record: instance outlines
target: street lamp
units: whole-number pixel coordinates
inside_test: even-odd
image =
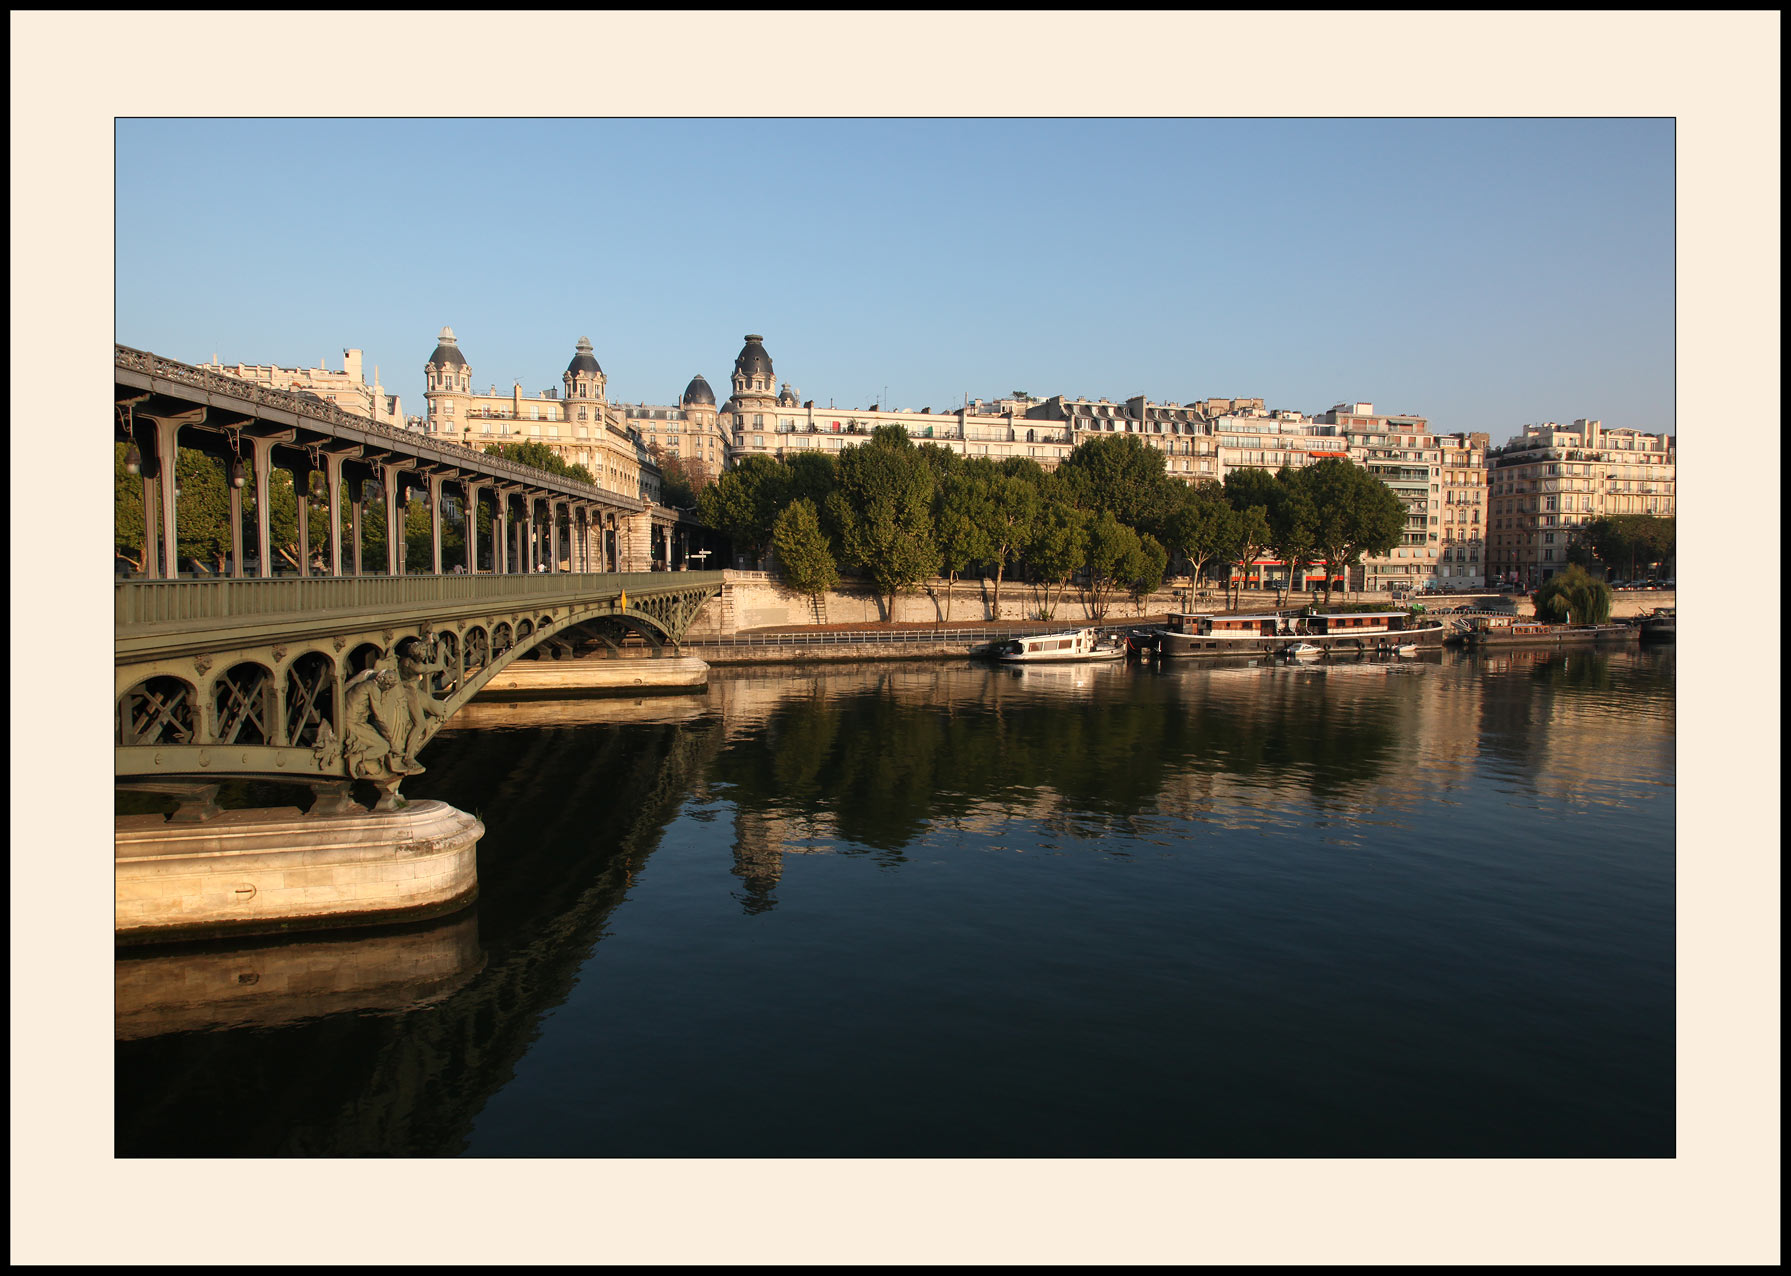
[[[124,467],[127,473],[134,476],[141,474],[142,455],[136,443],[132,442],[128,447],[124,460]]]
[[[244,487],[246,479],[245,470],[242,462],[239,458],[232,461],[230,469],[229,480],[231,488],[240,489]]]

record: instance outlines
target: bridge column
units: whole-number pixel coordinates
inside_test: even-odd
[[[230,576],[235,579],[242,579],[245,574],[242,526],[243,506],[241,489],[231,484],[229,490],[229,511],[231,538],[231,561]]]
[[[328,486],[328,515],[330,547],[328,569],[330,576],[340,576],[342,571],[341,516],[340,503],[343,457],[335,453],[324,453],[325,473]],[[358,533],[356,551],[358,556]]]
[[[366,500],[366,479],[356,482],[353,499],[351,503],[351,534],[353,542],[352,563],[353,571],[356,576],[363,574],[363,517]]]
[[[618,535],[618,570],[624,572],[643,572],[651,570],[653,532],[650,511],[644,510],[639,513],[624,516],[619,520]]]
[[[145,464],[142,480],[142,490],[145,538],[144,543],[143,573],[147,579],[161,579],[160,563],[161,557],[159,546],[161,531],[159,505],[160,479],[149,472],[150,466]]]
[[[493,563],[494,571],[500,574],[507,574],[509,570],[509,511],[508,488],[499,484],[494,484]]]
[[[526,510],[524,526],[525,530],[526,550],[522,557],[525,570],[528,574],[534,574],[538,560],[538,550],[535,517],[536,497],[531,493],[525,494]]]
[[[442,522],[441,503],[443,476],[438,470],[428,474],[428,486],[431,509],[431,525],[433,572],[437,575],[442,575]]]
[[[383,463],[379,468],[386,514],[387,542],[387,573],[395,578],[404,575],[404,522],[399,503],[399,477],[403,466]]]
[[[465,497],[466,525],[465,537],[468,574],[476,574],[479,560],[477,538],[479,494],[487,484],[462,478],[462,486]]]
[[[307,463],[292,468],[297,524],[296,528],[299,569],[300,576],[309,576],[311,555],[308,518],[310,499],[310,478],[313,471]]]
[[[175,579],[178,574],[177,523],[175,488],[177,484],[176,464],[177,452],[177,434],[181,421],[173,419],[153,418],[155,430],[157,508],[160,526],[157,530],[161,539],[161,579]],[[145,500],[146,511],[150,508],[150,502]]]
[[[273,570],[271,539],[271,456],[274,439],[253,436],[251,442],[256,493],[257,517],[258,575],[263,578],[273,577]]]

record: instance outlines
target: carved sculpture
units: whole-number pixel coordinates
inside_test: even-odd
[[[404,776],[423,773],[426,768],[416,760],[416,754],[450,710],[428,693],[420,675],[442,664],[431,652],[424,652],[418,643],[406,652],[398,667],[383,662],[372,677],[355,680],[345,695],[345,726],[340,746],[350,778],[373,780],[383,794],[375,810],[391,810],[403,805],[396,790]],[[401,675],[400,667],[419,675],[412,680]]]

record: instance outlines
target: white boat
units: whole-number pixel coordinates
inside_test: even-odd
[[[996,645],[990,653],[994,659],[1007,663],[1032,663],[1080,661],[1124,660],[1127,650],[1123,637],[1103,635],[1093,627],[1076,630],[1018,637]]]
[[[1281,654],[1289,658],[1302,659],[1308,659],[1317,658],[1323,654],[1321,647],[1301,641],[1291,644],[1284,648]]]
[[[1395,646],[1391,648],[1392,654],[1403,657],[1416,656],[1419,647],[1415,644],[1404,644]]]

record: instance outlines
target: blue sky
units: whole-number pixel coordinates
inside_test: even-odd
[[[1262,396],[1270,406],[1314,412],[1346,399],[1429,416],[1438,430],[1488,430],[1501,442],[1527,421],[1596,416],[1612,427],[1674,428],[1674,127],[1670,119],[950,120],[125,119],[116,124],[116,340],[178,359],[340,366],[343,347],[360,347],[410,413],[422,412],[422,367],[443,324],[453,326],[479,386],[555,387],[580,335],[591,337],[614,399],[669,403],[698,371],[722,394],[744,332],[762,333],[779,376],[821,403],[943,408],[1012,391],[1184,401],[1211,396]]]

